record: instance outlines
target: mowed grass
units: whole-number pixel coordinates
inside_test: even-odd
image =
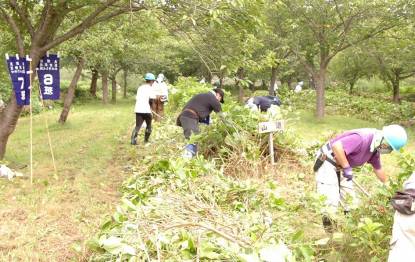
[[[53,111],[34,116],[33,121],[33,158],[37,166],[49,166],[48,163],[51,157],[45,123],[45,118],[49,123],[49,128],[55,157],[61,168],[65,168],[84,167],[88,162],[90,167],[101,164],[110,158],[113,152],[108,146],[116,141],[121,133],[126,131],[125,127],[133,124],[135,120],[133,112],[132,102],[131,101],[120,104],[104,106],[98,102],[91,105],[79,106],[75,105],[69,115],[67,123],[63,125],[56,123],[60,113],[58,109]],[[29,147],[30,143],[29,132],[29,116],[19,120],[18,126],[16,130],[10,138],[5,159],[11,162],[22,163],[29,161]]]
[[[115,105],[103,105],[98,102],[83,106],[75,105],[70,113],[67,123],[63,125],[57,123],[60,111],[56,109],[33,117],[33,158],[34,162],[33,185],[30,184],[29,173],[29,118],[25,117],[20,119],[16,130],[10,138],[5,159],[12,168],[27,167],[17,170],[25,174],[25,178],[17,178],[12,181],[0,178],[0,194],[2,199],[0,206],[0,260],[49,261],[82,260],[89,256],[85,241],[90,239],[97,230],[105,216],[112,213],[114,205],[119,199],[118,187],[127,176],[123,171],[130,151],[129,136],[135,119],[133,112],[134,101],[121,101]],[[49,148],[45,124],[45,118],[49,123],[49,129],[57,167],[57,174],[55,175]]]

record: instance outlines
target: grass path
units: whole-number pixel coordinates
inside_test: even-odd
[[[86,106],[75,106],[66,124],[62,126],[56,123],[60,111],[51,111],[34,118],[34,184],[30,185],[29,179],[19,178],[10,182],[4,179],[0,179],[0,194],[1,198],[0,209],[0,260],[49,261],[83,260],[88,257],[86,242],[97,230],[105,216],[111,214],[120,196],[118,188],[128,175],[123,171],[127,166],[130,149],[128,143],[130,128],[133,124],[132,103],[128,101],[117,105],[110,105],[103,107],[100,103]],[[21,118],[17,129],[10,139],[6,159],[12,167],[29,164],[29,149],[28,118]],[[44,123],[44,117],[48,118],[58,171],[58,176],[54,179],[52,166]],[[29,174],[27,167],[19,171]]]

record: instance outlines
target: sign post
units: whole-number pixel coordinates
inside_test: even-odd
[[[41,101],[44,107],[44,100],[58,100],[60,96],[60,59],[59,54],[51,54],[47,53],[46,56],[42,57],[36,69],[38,74],[39,84],[39,89]],[[52,160],[55,172],[55,176],[57,176],[57,171],[50,135],[47,118],[45,118],[45,122],[48,138]]]
[[[258,124],[258,132],[261,133],[269,133],[269,139],[268,144],[269,142],[269,148],[271,164],[273,165],[275,164],[274,157],[274,153],[273,136],[273,132],[282,131],[284,130],[284,122],[283,120],[280,120],[276,121],[262,122]]]

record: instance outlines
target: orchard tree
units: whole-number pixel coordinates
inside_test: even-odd
[[[243,92],[243,87],[247,86],[248,82],[245,78],[247,71],[255,62],[252,56],[256,49],[261,47],[261,42],[255,37],[260,25],[263,8],[263,1],[257,0],[232,0],[230,1],[187,1],[184,3],[186,12],[164,12],[159,16],[161,21],[170,29],[170,31],[188,43],[199,58],[205,70],[199,70],[207,73],[206,78],[211,79],[213,75],[217,75],[221,80],[226,76],[233,76],[236,84],[239,88],[239,99],[242,100]]]
[[[58,46],[68,40],[82,33],[89,28],[99,23],[104,22],[124,13],[138,11],[145,8],[144,4],[140,1],[114,0],[92,0],[88,1],[78,0],[68,0],[54,1],[50,0],[38,1],[24,1],[10,0],[0,2],[0,18],[8,25],[7,30],[14,35],[15,49],[20,56],[28,54],[32,60],[32,69],[33,71],[42,57],[50,50]],[[9,136],[12,134],[16,127],[18,119],[22,110],[22,106],[17,105],[14,93],[12,92],[9,102],[6,107],[0,114],[0,160],[4,157]],[[32,81],[33,83],[36,74],[32,74]]]
[[[267,53],[264,60],[268,62],[268,69],[270,73],[269,95],[275,95],[274,87],[278,79],[281,80],[294,73],[294,69],[298,64],[290,47],[290,41],[287,34],[288,29],[284,19],[282,19],[279,13],[281,6],[280,2],[270,1],[266,1],[267,8],[264,9],[265,15],[265,26],[259,31],[259,35],[262,40],[265,49],[264,53]]]
[[[81,75],[85,63],[84,59],[80,56],[74,56],[74,58],[76,65],[76,69],[70,84],[68,87],[68,90],[65,96],[64,101],[63,107],[58,122],[63,125],[66,121],[75,95],[75,89]]]
[[[354,87],[358,80],[364,77],[368,78],[372,76],[377,72],[376,68],[377,66],[374,60],[370,55],[366,47],[364,46],[357,46],[344,51],[335,57],[330,67],[330,70],[333,74],[334,79],[340,82],[345,85],[348,85],[349,93],[353,95]]]
[[[387,32],[372,41],[369,49],[371,54],[378,65],[380,78],[388,85],[392,87],[392,94],[393,102],[398,103],[400,102],[400,85],[401,81],[406,79],[415,75],[415,40],[414,25],[409,25],[405,27],[396,28],[396,30]]]
[[[371,1],[349,0],[282,0],[282,4],[278,16],[289,28],[281,37],[288,36],[291,49],[312,77],[315,83],[317,95],[316,106],[316,116],[320,119],[324,117],[325,101],[325,92],[328,66],[333,58],[339,53],[357,44],[361,43],[403,23],[402,18],[408,15],[408,9],[413,8],[413,3],[409,1]]]

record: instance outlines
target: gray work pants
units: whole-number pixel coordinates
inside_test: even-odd
[[[198,134],[200,133],[198,120],[196,119],[184,116],[180,116],[180,122],[183,129],[184,135],[186,139],[189,139],[192,134]]]

